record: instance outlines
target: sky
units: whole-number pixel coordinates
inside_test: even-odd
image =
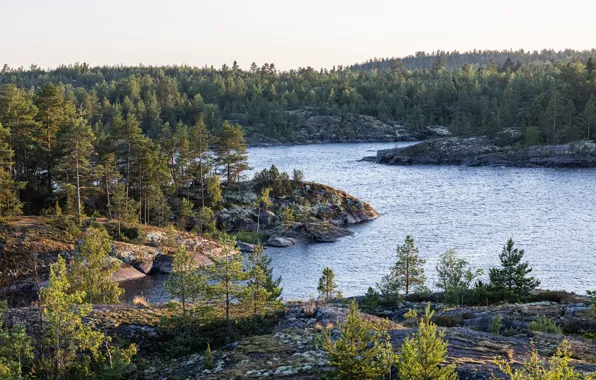
[[[84,61],[92,65],[121,64],[219,66],[225,63],[231,65],[234,60],[245,70],[253,61],[260,65],[273,62],[278,69],[287,70],[300,67],[329,68],[335,65],[348,65],[376,57],[405,56],[419,51],[489,49],[588,49],[596,47],[596,28],[593,20],[596,13],[596,0],[500,0],[496,1],[446,0],[294,0],[159,0],[0,0],[0,65],[7,64],[12,67],[36,65],[44,68]]]

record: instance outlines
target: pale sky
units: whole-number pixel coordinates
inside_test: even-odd
[[[184,64],[196,66],[231,64],[236,59],[242,68],[248,68],[253,61],[260,65],[272,62],[281,70],[309,66],[317,68],[356,63],[375,57],[405,56],[418,51],[488,49],[588,49],[596,47],[596,0],[498,0],[494,1],[478,0],[294,0],[219,0],[215,1],[191,0],[0,0],[0,64],[29,67],[33,63],[45,68],[77,62],[87,62],[94,66],[107,64],[148,65]]]

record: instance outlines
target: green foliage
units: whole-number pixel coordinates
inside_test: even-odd
[[[269,307],[276,310],[281,305],[282,295],[282,289],[280,285],[282,280],[281,276],[274,278],[273,274],[273,270],[271,266],[271,258],[264,254],[264,250],[262,244],[259,243],[255,246],[254,251],[248,254],[247,259],[247,271],[251,277],[252,276],[251,272],[258,268],[262,273],[262,286],[267,292],[267,302]],[[256,285],[256,283],[250,283],[254,280],[249,280],[249,286]]]
[[[398,361],[398,370],[400,378],[404,379],[419,380],[439,380],[456,379],[455,365],[445,365],[448,344],[444,340],[444,332],[437,332],[437,325],[431,321],[434,313],[430,311],[430,304],[426,308],[425,315],[420,322],[418,332],[412,337],[408,337],[404,342],[402,346]]]
[[[87,294],[80,291],[70,292],[71,288],[68,278],[66,264],[63,258],[59,257],[57,262],[51,266],[50,271],[49,285],[41,291],[39,303],[43,325],[43,345],[45,353],[44,360],[41,364],[42,372],[49,377],[61,377],[68,373],[90,373],[90,362],[101,360],[100,349],[106,340],[102,334],[83,323],[83,318],[91,312],[91,304],[83,302]]]
[[[236,237],[237,240],[243,242],[251,244],[258,244],[262,243],[267,239],[267,235],[263,234],[257,234],[256,232],[248,231],[239,231],[237,232],[233,232],[232,235]]]
[[[179,204],[178,215],[178,223],[180,231],[185,231],[189,223],[191,218],[195,216],[194,210],[193,212],[194,205],[191,201],[185,198],[182,198]]]
[[[22,212],[23,203],[19,200],[19,190],[23,189],[26,183],[13,180],[12,175],[12,164],[14,153],[10,147],[8,141],[10,137],[10,130],[0,123],[0,216],[13,216],[20,215]]]
[[[193,304],[196,299],[200,297],[207,298],[207,279],[203,271],[198,269],[192,254],[188,253],[185,247],[181,244],[177,249],[173,259],[172,270],[164,285],[171,295],[179,299],[181,303],[183,315],[186,315],[189,305]]]
[[[529,127],[526,129],[525,136],[525,144],[527,147],[536,145],[540,145],[542,142],[542,136],[540,135],[540,131],[538,127]]]
[[[207,234],[212,233],[216,231],[216,219],[215,214],[211,208],[207,207],[201,207],[198,213],[195,217],[195,230],[200,233]]]
[[[494,317],[493,317],[491,325],[490,331],[492,334],[499,335],[501,331],[502,327],[502,314],[501,316],[500,314]]]
[[[118,227],[118,237],[120,237],[122,225],[132,224],[138,221],[139,204],[133,199],[129,198],[125,186],[121,185],[117,185],[113,188],[112,203],[111,211],[113,216],[117,221]]]
[[[501,372],[508,376],[512,380],[532,380],[536,379],[545,380],[594,380],[596,377],[596,373],[590,374],[582,374],[569,365],[572,354],[569,342],[565,339],[550,360],[546,360],[540,357],[535,347],[533,346],[528,360],[524,361],[521,368],[517,369],[513,369],[508,361],[498,359],[495,361]]]
[[[360,305],[364,311],[371,313],[377,312],[380,304],[381,298],[380,300],[380,295],[376,290],[371,287],[369,287]]]
[[[482,275],[482,270],[473,271],[466,260],[458,257],[455,251],[451,249],[440,256],[436,269],[438,277],[437,287],[443,289],[445,302],[452,305],[463,305],[465,297],[474,279]]]
[[[403,317],[406,319],[414,319],[418,318],[418,314],[416,310],[414,309],[409,309],[408,312],[405,313]]]
[[[32,360],[34,356],[31,338],[27,334],[24,327],[20,326],[9,328],[5,327],[5,318],[7,309],[7,305],[6,301],[0,301],[0,379],[21,379],[26,377],[27,368],[31,368]]]
[[[324,302],[328,302],[332,299],[338,297],[338,286],[335,281],[335,275],[332,269],[328,267],[325,267],[319,280],[317,289],[320,295]]]
[[[209,369],[213,369],[214,365],[214,361],[213,356],[211,350],[210,344],[208,344],[205,352],[204,359],[204,364],[205,368]]]
[[[287,206],[283,208],[282,213],[282,222],[281,220],[282,225],[287,227],[292,226],[296,218],[295,217],[293,208]]]
[[[87,229],[83,235],[78,250],[70,268],[69,279],[71,287],[70,291],[75,293],[80,292],[83,296],[84,301],[94,304],[109,304],[118,303],[123,291],[112,278],[112,274],[119,269],[118,261],[111,261],[110,253],[112,252],[112,241],[108,235],[107,231],[101,226],[97,227],[92,226]]]
[[[267,212],[267,210],[272,204],[269,196],[271,189],[269,188],[262,188],[254,204],[256,208],[257,218],[257,228],[256,233],[259,234],[261,212],[263,211]]]
[[[214,210],[218,210],[220,207],[223,200],[223,197],[221,192],[220,177],[216,176],[212,176],[208,178],[207,185],[207,205]]]
[[[382,277],[380,282],[375,285],[379,292],[381,302],[385,305],[391,305],[397,303],[401,298],[399,292],[401,289],[401,284],[397,278],[391,273]]]
[[[298,182],[290,180],[290,176],[284,172],[280,172],[278,168],[273,164],[270,169],[265,169],[255,174],[253,180],[255,184],[255,189],[259,192],[266,188],[271,189],[270,194],[275,197],[287,197],[291,196],[295,187]],[[295,170],[294,173],[301,181],[303,176],[300,171]]]
[[[225,120],[215,142],[214,149],[217,154],[217,161],[223,168],[228,184],[239,181],[241,177],[242,172],[248,169],[246,148],[246,144],[244,138],[244,133],[240,125],[233,125]]]
[[[521,263],[524,255],[524,250],[513,248],[514,244],[513,240],[509,239],[499,256],[501,263],[501,268],[491,268],[489,272],[490,283],[494,291],[504,299],[511,300],[517,300],[528,295],[531,290],[536,288],[540,284],[539,280],[527,275],[532,271],[528,263]]]
[[[562,334],[563,332],[562,328],[553,321],[547,317],[542,315],[538,315],[536,320],[529,323],[528,328],[533,331],[545,332],[547,333]]]
[[[212,299],[222,303],[225,310],[225,319],[229,330],[231,318],[231,303],[236,299],[241,299],[244,293],[243,286],[240,282],[248,279],[247,273],[243,269],[242,257],[235,247],[235,240],[227,238],[219,241],[222,248],[221,254],[218,258],[212,257],[213,265],[208,267],[209,291]]]
[[[424,265],[426,260],[419,258],[418,249],[414,244],[414,239],[408,235],[403,245],[397,247],[397,263],[391,268],[392,274],[404,290],[407,296],[414,287],[424,285],[425,279],[423,264]]]
[[[340,379],[376,379],[390,373],[394,358],[393,349],[387,332],[360,317],[357,304],[354,299],[350,306],[350,312],[343,323],[337,323],[340,335],[337,339],[333,338],[330,331],[325,332],[322,348],[329,354],[330,363],[336,370],[334,376]]]

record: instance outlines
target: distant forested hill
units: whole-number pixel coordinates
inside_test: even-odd
[[[469,136],[491,134],[514,127],[527,136],[528,143],[557,143],[594,137],[596,121],[596,51],[543,51],[539,52],[509,51],[492,51],[422,53],[399,60],[391,59],[371,62],[351,67],[338,66],[330,70],[315,70],[309,67],[280,72],[273,64],[253,65],[243,70],[236,63],[219,68],[182,66],[112,66],[92,67],[87,64],[75,64],[47,70],[32,65],[29,69],[4,67],[0,72],[0,113],[0,121],[6,126],[12,125],[15,117],[41,118],[35,109],[41,109],[44,98],[43,87],[49,83],[57,85],[59,96],[58,102],[81,115],[99,133],[114,134],[117,122],[131,113],[137,119],[144,134],[154,140],[173,135],[177,130],[193,124],[201,113],[210,131],[218,130],[226,119],[243,125],[248,138],[256,136],[286,142],[310,140],[299,127],[295,115],[305,114],[295,110],[308,110],[309,115],[336,116],[332,133],[327,133],[324,118],[306,128],[319,135],[359,141],[358,128],[341,120],[359,120],[353,115],[363,115],[377,118],[387,126],[404,125],[415,132],[434,125],[448,126],[455,135]],[[342,135],[343,125],[350,130]]]
[[[352,65],[351,69],[356,71],[385,70],[393,70],[401,67],[413,70],[422,69],[432,69],[433,65],[439,57],[443,57],[446,68],[451,70],[459,68],[464,65],[469,64],[475,67],[482,67],[488,65],[491,61],[500,66],[504,65],[508,60],[517,65],[532,63],[540,63],[562,61],[570,61],[575,58],[586,60],[596,55],[596,49],[578,51],[569,49],[558,51],[550,49],[546,49],[539,51],[526,51],[521,49],[519,50],[476,50],[463,52],[453,51],[420,52],[405,57],[379,58],[370,59],[362,63]]]

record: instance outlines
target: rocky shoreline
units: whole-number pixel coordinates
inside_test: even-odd
[[[464,138],[453,137],[429,140],[412,146],[378,151],[376,156],[363,158],[364,160],[391,165],[457,165],[473,167],[488,166],[519,167],[578,168],[591,168],[596,167],[596,141],[579,141],[566,144],[523,147],[516,145],[499,145],[495,140],[484,137]]]

